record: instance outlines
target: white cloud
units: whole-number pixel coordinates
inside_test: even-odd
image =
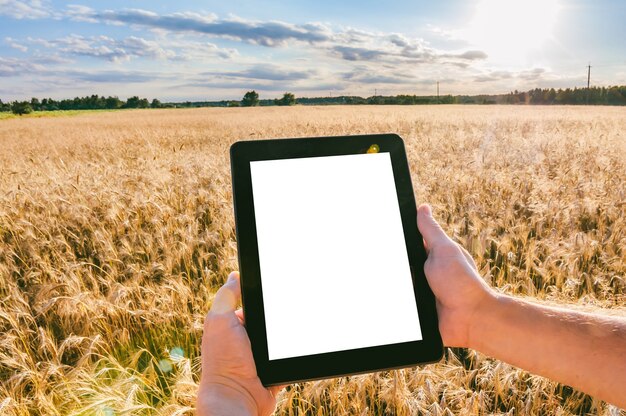
[[[161,36],[157,41],[162,47],[177,51],[174,59],[186,61],[197,61],[201,62],[205,60],[217,57],[224,60],[230,60],[238,57],[239,53],[237,49],[233,48],[222,48],[213,43],[204,41],[194,41],[186,39],[177,40],[173,40],[166,36]]]
[[[34,73],[46,70],[45,69],[45,66],[41,64],[28,60],[21,59],[8,57],[0,57],[0,76],[5,77],[19,76],[28,73]]]
[[[4,43],[13,48],[19,50],[23,52],[27,52],[28,48],[24,45],[21,43],[10,37],[6,37],[4,40]]]
[[[277,81],[286,81],[307,80],[316,77],[320,72],[312,68],[306,70],[289,68],[273,64],[265,64],[263,65],[255,65],[247,69],[234,71],[216,71],[203,73],[206,75],[211,75],[225,78],[240,79],[251,79]]]
[[[526,70],[519,72],[518,77],[523,79],[526,80],[536,80],[542,78],[544,74],[547,71],[543,68],[532,68],[534,69]]]
[[[333,56],[349,61],[402,61],[414,63],[443,62],[465,62],[486,59],[486,53],[477,50],[454,53],[437,50],[428,46],[423,39],[407,37],[401,34],[374,33],[352,28],[336,31],[321,23],[294,24],[277,21],[252,21],[233,16],[223,19],[214,14],[178,13],[163,15],[140,9],[111,10],[99,11],[83,6],[76,6],[68,9],[68,16],[75,20],[121,24],[144,27],[178,33],[192,33],[238,40],[269,47],[286,46],[289,41],[309,43],[318,49],[326,51]]]
[[[479,50],[468,50],[468,51],[457,54],[453,54],[445,55],[453,58],[457,58],[470,61],[477,60],[482,60],[487,59],[488,55],[484,52]]]
[[[308,43],[313,50],[349,62],[374,62],[400,64],[424,64],[441,63],[454,65],[460,68],[467,68],[472,62],[486,59],[487,55],[480,50],[460,51],[446,51],[430,47],[426,41],[420,38],[411,38],[399,33],[375,33],[349,27],[334,30],[325,24],[317,23],[294,24],[280,21],[254,21],[232,16],[221,18],[211,13],[182,12],[169,14],[160,14],[143,9],[98,10],[82,5],[69,5],[64,12],[65,17],[77,21],[131,26],[137,28],[147,28],[160,33],[164,41],[158,44],[140,37],[131,37],[121,40],[113,40],[102,37],[84,37],[76,35],[48,42],[52,46],[67,54],[105,59],[114,62],[123,62],[135,57],[188,59],[192,57],[218,57],[224,59],[231,59],[238,56],[238,52],[232,48],[221,48],[214,44],[179,40],[175,46],[167,34],[206,36],[230,39],[268,47],[284,47],[293,42]],[[30,6],[45,9],[43,3],[37,0],[29,0]],[[50,12],[43,12],[32,16],[47,16]],[[0,0],[6,4],[15,0]]]
[[[55,16],[47,1],[37,0],[0,0],[0,15],[8,16],[15,19],[40,19]]]
[[[425,29],[430,33],[440,38],[450,41],[457,41],[467,43],[461,34],[457,31],[445,29],[435,25],[427,24]]]
[[[90,16],[93,9],[83,5],[79,5],[73,4],[67,6],[66,12],[66,16],[75,21],[82,22],[97,23],[98,19]]]
[[[27,42],[44,47],[49,50],[55,50],[67,55],[82,56],[104,59],[113,62],[119,62],[126,61],[136,57],[142,57],[160,59],[170,58],[176,55],[173,51],[164,49],[156,42],[133,36],[118,40],[105,36],[98,36],[86,37],[74,34],[66,37],[52,40],[48,40],[39,38],[27,38]]]
[[[544,68],[534,68],[527,70],[516,71],[500,70],[492,70],[481,73],[474,78],[474,81],[479,83],[516,79],[514,80],[531,81],[535,81],[543,78],[547,74],[547,70]]]
[[[139,83],[148,82],[161,79],[177,79],[182,75],[170,73],[166,75],[156,72],[125,70],[87,70],[75,69],[64,67],[52,67],[48,64],[52,61],[45,58],[28,58],[24,59],[0,57],[0,76],[5,77],[18,77],[27,76],[31,79],[50,79],[54,78],[63,82],[74,83],[77,81],[82,81],[92,83]]]
[[[182,39],[171,39],[164,37],[154,40],[149,40],[141,37],[131,36],[120,39],[115,39],[104,35],[87,37],[74,34],[62,38],[54,39],[33,38],[29,37],[21,41],[11,38],[6,38],[4,42],[13,47],[22,47],[26,49],[26,45],[45,47],[46,52],[54,51],[66,56],[81,56],[107,60],[116,63],[127,62],[135,58],[141,58],[185,61],[196,60],[200,61],[216,57],[227,61],[240,55],[235,48],[221,48],[211,42],[199,42]]]
[[[234,17],[227,19],[218,19],[216,15],[187,12],[162,15],[149,11],[138,9],[112,10],[98,11],[84,6],[68,8],[67,15],[72,19],[80,21],[99,22],[133,25],[155,28],[176,32],[190,32],[240,40],[265,46],[275,46],[284,45],[287,40],[296,40],[310,42],[319,42],[327,40],[330,32],[324,25],[313,23],[298,25],[277,21],[252,21]]]

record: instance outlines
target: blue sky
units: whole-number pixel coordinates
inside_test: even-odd
[[[435,94],[438,80],[442,94],[501,93],[538,87],[585,87],[587,64],[592,63],[592,85],[626,84],[626,3],[622,0],[502,0],[382,1],[360,0],[279,1],[271,0],[218,2],[181,0],[175,2],[134,0],[98,2],[92,1],[0,0],[0,99],[7,100],[41,97],[63,98],[93,94],[158,98],[164,101],[238,99],[248,90],[256,89],[263,98],[275,98],[287,91],[303,96],[354,95]]]

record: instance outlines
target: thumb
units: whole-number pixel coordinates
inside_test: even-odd
[[[219,314],[229,312],[234,312],[241,298],[241,291],[238,272],[232,272],[228,277],[227,282],[220,288],[216,294],[211,307],[211,313],[217,313]]]
[[[419,205],[417,218],[418,228],[424,239],[427,247],[431,250],[437,245],[448,242],[449,239],[441,227],[433,217],[431,207],[426,204]]]

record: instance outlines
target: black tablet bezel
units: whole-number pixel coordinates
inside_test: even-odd
[[[426,257],[422,237],[417,228],[415,199],[403,140],[396,134],[367,135],[243,141],[232,144],[230,151],[234,207],[243,307],[246,319],[246,329],[250,338],[258,375],[263,383],[267,386],[410,366],[439,361],[444,353],[439,331],[434,296],[426,280],[423,267]],[[256,161],[359,154],[366,153],[374,143],[379,146],[379,152],[390,152],[404,233],[423,339],[418,341],[273,360],[269,360],[266,333],[256,226],[250,169],[250,162]]]

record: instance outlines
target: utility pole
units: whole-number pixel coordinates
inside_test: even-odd
[[[437,81],[437,104],[441,103],[440,102],[439,97],[439,81]]]
[[[588,73],[587,86],[586,103],[588,106],[589,102],[590,84],[590,72],[591,66],[589,63],[588,68]]]
[[[374,97],[378,96],[377,95],[377,90],[375,87],[375,92]]]

